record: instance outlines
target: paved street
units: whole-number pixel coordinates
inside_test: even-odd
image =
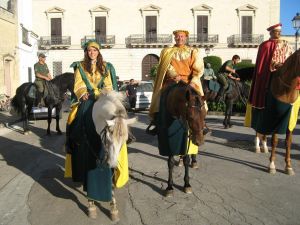
[[[207,123],[213,130],[212,134],[206,138],[205,144],[201,147],[198,155],[199,169],[191,169],[190,175],[193,194],[186,194],[182,192],[184,169],[176,166],[174,173],[175,190],[174,197],[167,198],[163,195],[167,180],[167,159],[158,155],[157,140],[144,132],[148,121],[146,113],[135,113],[139,120],[132,129],[137,141],[129,146],[130,181],[125,187],[116,191],[120,220],[117,224],[136,225],[200,225],[215,224],[224,225],[229,224],[240,225],[244,224],[267,225],[281,224],[288,225],[300,224],[300,125],[294,130],[291,157],[296,176],[289,176],[283,173],[284,167],[284,138],[280,136],[276,165],[278,170],[276,175],[270,175],[267,171],[269,154],[254,154],[253,149],[254,132],[250,129],[243,127],[243,117],[233,117],[234,127],[226,131],[222,127],[222,116],[208,116]],[[31,121],[32,133],[26,136],[20,133],[21,123],[5,128],[0,128],[0,225],[7,225],[61,225],[112,224],[109,218],[109,203],[98,203],[98,217],[95,221],[86,217],[86,199],[80,186],[63,177],[64,159],[63,145],[65,136],[58,136],[54,133],[55,123],[52,121],[52,136],[46,136],[46,121]],[[60,123],[64,132],[67,113],[64,113],[63,118]],[[0,119],[13,120],[7,115],[2,115]]]

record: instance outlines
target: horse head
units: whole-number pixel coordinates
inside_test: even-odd
[[[288,57],[284,63],[274,74],[271,83],[271,91],[276,98],[281,101],[287,103],[291,103],[295,102],[299,94],[299,90],[295,90],[299,88],[300,84],[300,50],[296,50],[292,55]]]
[[[136,120],[136,118],[128,119],[126,110],[123,104],[124,100],[124,95],[121,94],[114,91],[106,92],[108,91],[102,91],[102,92],[98,99],[94,104],[93,109],[92,116],[96,131],[100,136],[106,152],[107,157],[106,160],[110,167],[115,168],[118,164],[118,156],[122,146],[127,141],[128,137],[128,125],[133,124]]]
[[[203,144],[204,140],[203,131],[205,124],[204,120],[206,115],[205,103],[205,99],[204,97],[199,95],[192,87],[188,86],[187,86],[185,95],[186,97],[186,119],[188,123],[191,139],[194,144],[199,146],[199,145]]]

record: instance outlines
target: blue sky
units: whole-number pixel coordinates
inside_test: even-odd
[[[283,25],[282,32],[283,35],[293,35],[295,34],[295,30],[292,25],[292,21],[291,21],[298,11],[300,14],[300,0],[280,0],[280,21]]]

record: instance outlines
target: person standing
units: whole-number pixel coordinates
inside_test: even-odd
[[[263,42],[259,47],[257,55],[256,63],[251,86],[247,107],[245,121],[245,126],[252,127],[258,132],[262,132],[265,130],[261,126],[263,120],[263,112],[265,108],[266,104],[266,100],[269,90],[270,83],[272,76],[277,69],[282,66],[285,61],[292,53],[291,48],[286,40],[281,39],[281,30],[282,24],[278,23],[266,29],[269,31],[270,36],[269,40]]]
[[[216,101],[219,102],[223,96],[229,85],[228,83],[228,79],[236,80],[239,81],[240,79],[236,74],[235,66],[237,65],[240,60],[240,58],[238,55],[234,55],[231,60],[229,60],[224,63],[219,70],[218,75],[218,80],[221,85],[221,87],[216,98]]]
[[[130,81],[128,85],[126,87],[126,95],[128,98],[131,110],[134,111],[135,111],[136,106],[137,94],[136,96],[137,90],[137,84],[136,84],[134,79],[130,79]]]
[[[40,108],[41,107],[45,106],[44,98],[47,94],[46,82],[51,80],[52,78],[47,65],[45,61],[46,61],[46,57],[44,53],[40,53],[38,56],[38,62],[34,64],[35,80],[35,82],[34,82],[37,88],[37,104]]]

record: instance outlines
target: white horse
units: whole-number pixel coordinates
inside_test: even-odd
[[[92,114],[93,121],[97,132],[100,136],[105,147],[106,155],[106,161],[111,168],[116,168],[118,165],[118,158],[120,151],[122,147],[126,142],[128,138],[128,125],[132,124],[137,120],[134,118],[128,119],[126,110],[123,104],[125,97],[122,93],[120,93],[113,91],[102,91],[102,92],[98,99],[94,104]],[[112,200],[110,204],[111,206],[110,212],[112,221],[115,221],[119,219],[118,212],[116,204],[116,200],[114,196],[114,191],[112,191]]]

